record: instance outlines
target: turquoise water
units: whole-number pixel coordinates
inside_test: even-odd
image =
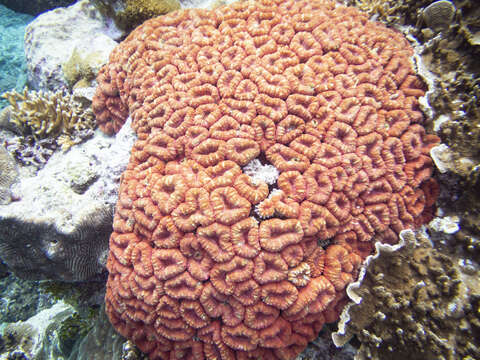
[[[25,28],[35,17],[25,14],[17,13],[0,4],[0,93],[14,89],[18,91],[22,90],[25,85],[27,80],[23,41]],[[5,106],[7,102],[3,97],[0,101],[0,107]]]

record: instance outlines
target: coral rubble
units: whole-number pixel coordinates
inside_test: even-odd
[[[110,273],[106,292],[106,311],[114,327],[153,359],[200,357],[229,359],[248,358],[292,359],[313,339],[325,322],[335,321],[345,302],[345,286],[355,279],[362,260],[372,252],[374,238],[394,244],[400,231],[430,220],[437,192],[429,152],[439,139],[425,132],[418,99],[425,94],[422,82],[415,76],[410,59],[413,52],[403,35],[370,20],[356,9],[336,5],[329,1],[264,1],[240,2],[211,11],[188,9],[150,20],[135,30],[112,52],[109,63],[100,71],[93,106],[100,128],[110,134],[119,130],[129,114],[138,137],[120,187],[107,266]],[[279,171],[272,185],[251,176],[243,169],[256,160]]]

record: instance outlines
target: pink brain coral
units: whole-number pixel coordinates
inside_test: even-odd
[[[402,35],[369,20],[357,10],[325,1],[262,0],[257,2],[239,2],[210,11],[202,10],[179,11],[145,22],[112,52],[110,63],[100,71],[93,107],[100,127],[107,133],[117,132],[129,114],[138,137],[127,169],[123,175],[110,244],[106,308],[112,324],[123,335],[131,339],[153,359],[292,359],[313,339],[326,321],[335,321],[344,301],[345,286],[356,277],[361,260],[371,253],[373,238],[394,243],[400,230],[420,224],[428,218],[436,196],[428,150],[439,140],[425,133],[417,99],[425,93],[410,64],[412,50]],[[279,174],[275,184],[268,184],[244,169],[256,159],[274,166]]]

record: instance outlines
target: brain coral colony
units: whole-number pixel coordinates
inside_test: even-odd
[[[410,46],[401,34],[370,21],[359,11],[327,1],[262,0],[257,2],[239,2],[213,10],[186,10],[149,20],[129,35],[111,54],[110,61],[101,71],[93,108],[100,126],[109,135],[119,130],[129,114],[138,137],[127,169],[123,175],[110,244],[106,310],[113,325],[123,335],[133,340],[152,359],[294,359],[317,334],[325,322],[335,321],[345,301],[345,286],[356,278],[361,261],[371,253],[374,239],[395,244],[400,230],[414,227],[430,219],[437,189],[431,175],[430,148],[438,143],[437,137],[425,133],[417,100],[424,94],[423,86],[412,70]],[[278,177],[267,183],[250,170],[256,161],[258,172],[273,166]]]

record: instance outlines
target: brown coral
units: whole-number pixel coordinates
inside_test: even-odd
[[[106,294],[107,313],[120,334],[133,339],[152,359],[184,358],[233,359],[255,358],[292,359],[313,339],[326,321],[335,321],[344,303],[345,286],[356,278],[360,262],[371,253],[374,236],[386,242],[396,242],[399,230],[418,225],[431,214],[435,193],[431,180],[431,162],[427,151],[439,140],[424,133],[418,99],[424,92],[408,61],[413,52],[402,35],[370,21],[356,10],[325,1],[263,1],[241,2],[212,11],[185,10],[147,21],[133,33],[112,53],[110,63],[102,69],[93,106],[100,127],[109,134],[119,129],[129,114],[139,138],[133,149],[129,167],[123,176],[114,224],[108,266],[110,273]],[[272,164],[280,173],[277,181],[258,178],[242,168],[254,160]]]

